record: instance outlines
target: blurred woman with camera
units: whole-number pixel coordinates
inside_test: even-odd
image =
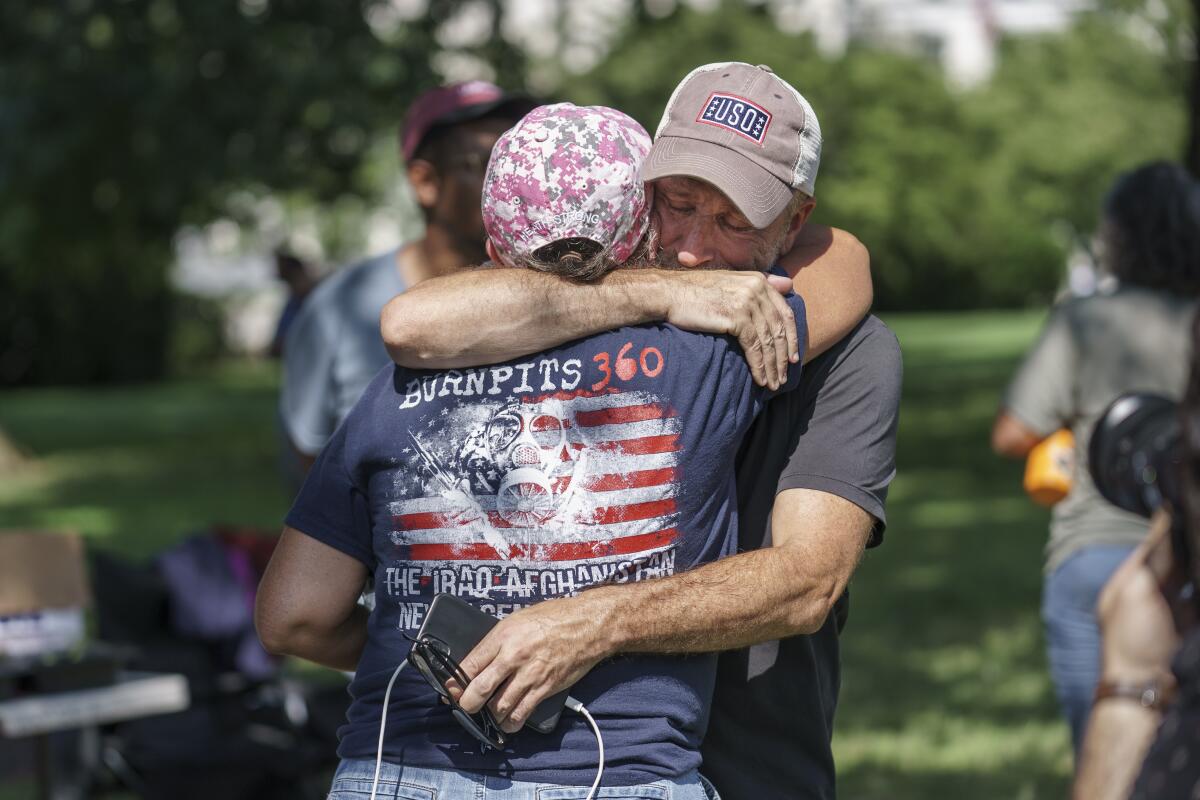
[[[1051,675],[1078,752],[1100,670],[1100,634],[1095,610],[1100,591],[1118,567],[1147,536],[1148,521],[1103,501],[1084,467],[1091,429],[1107,405],[1120,394],[1134,390],[1155,392],[1177,400],[1184,393],[1191,346],[1189,327],[1200,291],[1200,186],[1180,166],[1158,161],[1118,177],[1105,202],[1100,229],[1101,265],[1119,281],[1113,292],[1068,300],[1053,309],[1037,342],[1026,356],[1009,387],[992,431],[992,449],[1004,456],[1024,458],[1041,442],[1065,427],[1073,434],[1075,456],[1069,492],[1054,508],[1047,547],[1042,605]]]
[[[1155,420],[1148,415],[1143,430],[1151,435],[1121,436],[1122,422],[1107,426],[1120,409],[1110,411],[1093,437],[1102,446],[1091,453],[1092,470],[1105,496],[1128,508],[1140,507],[1143,514],[1161,503],[1146,541],[1125,561],[1102,591],[1098,610],[1102,632],[1102,671],[1086,733],[1073,793],[1075,800],[1149,800],[1153,798],[1200,798],[1200,597],[1196,590],[1200,583],[1200,315],[1194,324],[1191,377],[1181,405]],[[1172,418],[1178,418],[1180,434],[1166,434]],[[1141,491],[1127,489],[1141,482]]]

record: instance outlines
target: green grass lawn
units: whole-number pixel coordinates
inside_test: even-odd
[[[278,472],[275,406],[278,378],[275,365],[233,364],[208,375],[161,384],[105,389],[48,389],[0,393],[0,428],[36,459],[18,475],[0,479],[0,528],[64,528],[82,532],[92,544],[139,557],[153,553],[188,533],[217,521],[278,527],[288,503]]]
[[[843,637],[843,691],[835,737],[842,795],[847,798],[1056,798],[1065,796],[1070,776],[1069,735],[1059,718],[1045,665],[1038,606],[1048,513],[1027,500],[1020,488],[1021,465],[992,457],[987,439],[998,399],[1019,358],[1035,336],[1042,314],[996,314],[889,317],[904,350],[905,377],[898,450],[898,475],[888,499],[889,526],[883,547],[869,553],[852,582],[851,620]]]
[[[884,546],[870,553],[852,583],[852,614],[843,641],[843,687],[835,740],[842,798],[1054,798],[1065,796],[1070,770],[1068,735],[1058,717],[1045,668],[1038,607],[1047,513],[1028,502],[1020,490],[1020,466],[994,459],[986,438],[1000,391],[1036,331],[1041,314],[976,314],[889,317],[905,353],[905,387],[898,458],[900,471],[889,498],[889,526]],[[235,365],[203,377],[157,385],[106,390],[30,390],[0,394],[0,426],[36,459],[29,468],[0,480],[0,527],[77,528],[96,545],[135,555],[146,555],[213,521],[277,526],[287,504],[275,470],[275,370],[269,366]]]

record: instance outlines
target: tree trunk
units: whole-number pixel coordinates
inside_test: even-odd
[[[1200,0],[1192,0],[1192,25],[1194,50],[1193,54],[1191,74],[1188,89],[1188,123],[1189,131],[1184,163],[1194,176],[1200,179]]]

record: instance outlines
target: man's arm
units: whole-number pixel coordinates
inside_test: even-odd
[[[842,498],[819,491],[794,489],[779,493],[772,512],[773,547],[732,556],[668,578],[587,590],[578,596],[547,601],[522,610],[502,620],[462,663],[466,675],[474,676],[460,701],[466,710],[475,711],[500,688],[489,704],[507,730],[516,730],[544,698],[577,681],[601,660],[623,652],[687,653],[727,649],[818,630],[846,586],[862,555],[875,520],[858,506]]]
[[[795,292],[804,299],[807,313],[808,345],[804,359],[806,363],[842,339],[869,313],[873,300],[873,284],[871,279],[869,254],[865,246],[852,234],[839,229],[809,225],[792,249],[781,258],[780,264],[792,279]]]
[[[335,332],[330,330],[324,310],[325,296],[317,296],[300,309],[287,335],[280,392],[280,418],[292,450],[306,473],[333,431],[337,423],[332,410],[331,379],[335,354]]]
[[[255,608],[255,625],[264,648],[273,654],[297,656],[332,668],[349,671],[356,668],[367,638],[367,610],[357,604],[368,571],[362,562],[293,528],[285,527],[257,592]]]
[[[394,361],[413,368],[448,368],[493,363],[540,351],[574,339],[626,325],[665,321],[693,331],[736,336],[747,357],[755,381],[775,389],[786,380],[788,362],[798,360],[795,320],[781,295],[792,287],[789,281],[752,272],[678,271],[627,268],[614,271],[595,284],[581,284],[526,270],[499,269],[456,274],[426,281],[394,299],[383,309],[381,333]],[[831,345],[865,315],[871,301],[868,253],[854,237],[819,226],[808,226],[782,264],[796,274],[807,304],[828,304],[831,310],[809,317],[809,347],[804,356],[806,360]],[[852,301],[831,301],[831,296],[844,292]],[[464,309],[470,309],[469,325],[464,323]],[[837,288],[843,279],[847,288]]]

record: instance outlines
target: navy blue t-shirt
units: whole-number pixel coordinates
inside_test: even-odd
[[[287,520],[288,525],[362,561],[374,575],[376,605],[369,618],[367,643],[349,690],[352,697],[338,752],[342,758],[375,758],[385,684],[410,647],[402,632],[416,633],[435,594],[449,592],[498,617],[550,597],[573,594],[590,586],[667,576],[730,554],[736,550],[737,518],[733,465],[742,436],[769,395],[754,384],[736,341],[659,325],[624,328],[496,366],[465,370],[419,371],[390,366],[377,375],[317,460]],[[629,785],[678,776],[698,767],[715,673],[714,654],[690,656],[620,656],[600,664],[570,690],[596,717],[607,747],[606,785]],[[390,696],[384,759],[407,765],[505,776],[514,780],[587,785],[595,774],[598,749],[585,720],[567,711],[551,735],[523,729],[504,750],[483,752],[414,669],[401,672]],[[791,296],[802,344],[806,327],[803,302]],[[797,385],[800,369],[792,367],[787,390]]]

